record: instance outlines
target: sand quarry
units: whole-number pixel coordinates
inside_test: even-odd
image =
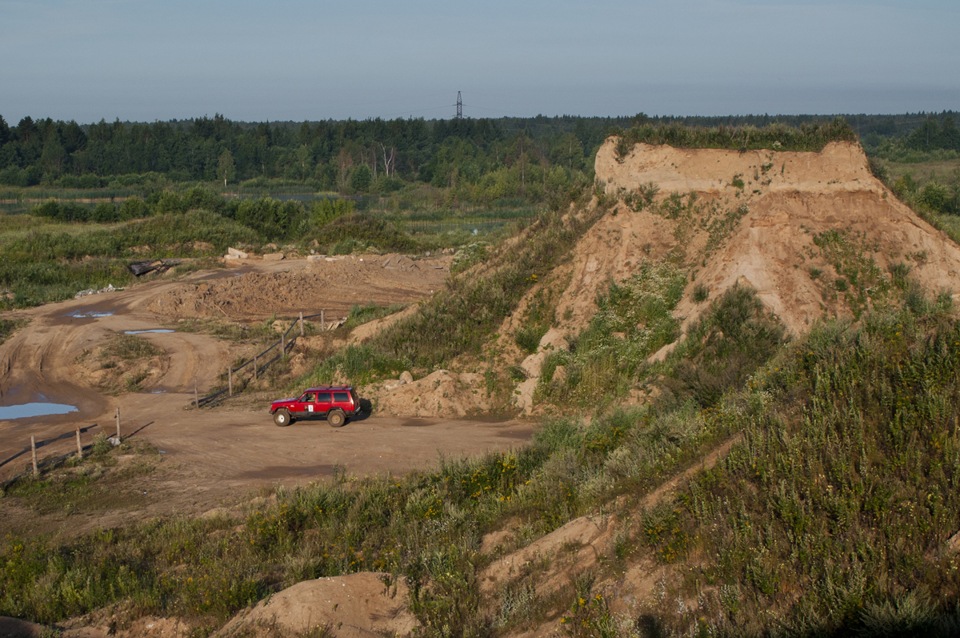
[[[183,278],[160,277],[132,288],[20,312],[30,323],[0,347],[0,394],[7,405],[33,400],[39,395],[79,407],[76,413],[21,422],[0,420],[0,461],[21,449],[31,433],[40,438],[94,424],[110,432],[119,406],[125,427],[164,451],[164,462],[143,487],[152,496],[94,520],[48,517],[41,521],[24,512],[6,512],[8,530],[82,528],[115,525],[130,517],[202,512],[243,497],[257,487],[321,480],[339,466],[356,475],[405,471],[460,454],[475,454],[521,446],[533,433],[539,408],[532,399],[543,357],[552,348],[563,348],[592,318],[598,293],[638,271],[644,263],[670,257],[685,264],[692,274],[677,314],[688,326],[708,305],[694,302],[694,289],[708,290],[711,300],[735,284],[750,285],[793,334],[802,334],[819,318],[851,316],[850,303],[836,282],[841,277],[815,239],[839,232],[861,260],[872,261],[882,274],[898,265],[932,294],[960,293],[960,248],[904,205],[870,173],[866,157],[855,143],[832,143],[819,152],[693,150],[638,144],[624,157],[616,156],[616,140],[607,140],[596,157],[596,178],[613,204],[579,241],[568,263],[541,278],[539,286],[562,286],[556,324],[542,338],[538,352],[523,359],[511,344],[522,308],[499,330],[501,350],[519,361],[529,378],[516,387],[517,420],[495,422],[470,417],[483,408],[482,369],[465,364],[418,379],[395,380],[362,389],[379,406],[375,415],[335,431],[321,422],[274,428],[265,406],[239,400],[208,411],[189,408],[195,383],[207,388],[239,354],[231,344],[206,335],[181,332],[148,335],[167,354],[155,363],[142,392],[105,395],[84,357],[117,331],[163,327],[185,317],[251,322],[325,310],[331,318],[343,316],[352,304],[415,304],[445,285],[450,257],[357,256],[326,260],[244,260],[222,271],[191,274]],[[323,623],[342,627],[337,636],[408,635],[417,625],[405,607],[403,582],[388,586],[374,573],[303,582],[240,614],[217,635],[255,635],[259,625],[296,635]],[[566,561],[552,566],[544,591],[557,590],[611,549],[615,520],[583,517],[525,548],[496,560],[480,577],[484,594],[494,599],[533,554],[546,556],[563,546]],[[657,570],[638,563],[608,589],[619,593],[611,609],[627,613],[651,591]],[[659,200],[696,197],[698,215],[665,216],[627,202],[653,183]],[[174,619],[143,619],[116,636],[179,636],[188,630]],[[79,619],[65,635],[107,636],[96,619]],[[653,505],[685,478],[680,476],[647,498]],[[492,551],[509,531],[485,539],[484,551]],[[712,464],[735,440],[702,461]],[[23,470],[23,457],[0,471]],[[550,635],[553,625],[524,635]],[[368,327],[349,338],[360,339],[375,328]]]

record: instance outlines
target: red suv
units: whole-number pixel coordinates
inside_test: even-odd
[[[322,386],[307,389],[297,398],[282,399],[272,402],[269,412],[273,415],[275,424],[282,427],[290,425],[294,420],[315,417],[326,417],[327,422],[334,427],[340,427],[344,425],[348,417],[356,416],[361,410],[360,400],[351,386]]]

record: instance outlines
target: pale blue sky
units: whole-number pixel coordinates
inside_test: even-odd
[[[281,0],[0,0],[0,114],[12,125],[25,115],[75,121],[184,119],[220,113],[232,120],[261,121],[454,116],[457,91],[462,91],[466,117],[553,115],[671,115],[888,113],[960,110],[960,4],[957,0],[594,0],[586,3],[569,0],[331,0],[327,1]]]

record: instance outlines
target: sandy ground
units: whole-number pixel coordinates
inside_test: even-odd
[[[30,322],[0,346],[0,404],[8,406],[38,401],[75,405],[78,411],[66,415],[0,420],[0,481],[30,468],[30,436],[44,442],[83,427],[82,444],[89,445],[97,433],[115,434],[117,409],[124,439],[149,443],[160,451],[158,467],[137,488],[143,498],[134,503],[134,515],[197,513],[242,500],[261,488],[323,480],[339,472],[358,476],[426,469],[442,460],[518,447],[531,437],[532,423],[393,417],[376,414],[351,421],[341,429],[330,428],[324,421],[301,421],[288,428],[276,428],[268,412],[268,400],[242,395],[217,408],[192,408],[195,382],[201,395],[217,384],[217,377],[242,354],[238,345],[203,334],[180,332],[143,334],[167,353],[146,379],[142,392],[109,395],[96,388],[89,362],[92,352],[119,332],[162,328],[178,318],[195,317],[234,321],[258,321],[324,312],[328,320],[343,317],[354,304],[400,304],[418,301],[442,286],[448,271],[449,258],[417,260],[395,255],[316,260],[249,261],[222,271],[198,272],[177,280],[168,275],[132,287],[6,315],[26,318]],[[45,521],[43,528],[109,526],[131,516],[131,511],[106,511],[84,521],[65,516]],[[39,448],[40,461],[76,451],[75,438],[70,436]],[[6,518],[3,528],[27,530],[40,524],[31,513]]]

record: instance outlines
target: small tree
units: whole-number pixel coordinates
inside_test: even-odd
[[[223,179],[224,188],[226,188],[228,181],[235,178],[236,171],[235,162],[232,154],[229,149],[226,149],[219,155],[217,172],[218,178]]]
[[[350,182],[350,186],[353,191],[357,193],[364,193],[368,191],[372,183],[373,177],[370,167],[366,164],[361,164],[354,169],[351,175]]]

